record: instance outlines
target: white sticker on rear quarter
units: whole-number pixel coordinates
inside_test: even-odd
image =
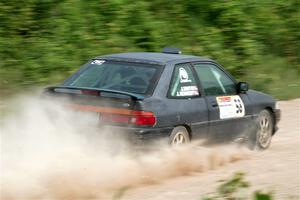
[[[101,65],[106,61],[104,60],[93,60],[91,63],[92,64]]]
[[[245,109],[244,104],[242,100],[239,95],[235,95],[233,96],[226,96],[216,97],[217,102],[219,107],[220,117],[220,119],[235,118],[239,117],[243,117],[245,114]]]

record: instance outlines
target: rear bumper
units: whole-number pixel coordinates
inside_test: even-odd
[[[145,145],[150,143],[159,141],[163,139],[167,139],[170,135],[173,129],[173,127],[155,128],[137,128],[131,127],[113,126],[105,125],[103,128],[107,131],[112,133],[114,136],[119,137],[126,138],[126,140],[132,144],[137,145]]]

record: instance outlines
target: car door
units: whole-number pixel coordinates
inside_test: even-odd
[[[217,142],[225,142],[237,138],[242,137],[245,132],[248,128],[249,124],[249,120],[251,105],[248,96],[245,94],[238,94],[237,91],[236,81],[227,73],[220,67],[214,63],[197,62],[199,63],[193,63],[194,68],[199,79],[202,87],[205,94],[205,98],[208,106],[209,118],[210,123],[209,128],[209,140]]]
[[[208,130],[208,110],[205,98],[201,95],[199,88],[199,83],[195,77],[194,71],[189,63],[183,63],[175,65],[168,93],[168,106],[172,105],[172,109],[177,113],[176,117],[177,125],[187,125],[191,128],[192,138],[203,138],[207,136]],[[173,116],[169,116],[172,118]]]

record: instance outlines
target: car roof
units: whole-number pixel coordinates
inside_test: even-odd
[[[130,53],[124,53],[105,55],[96,57],[95,59],[104,59],[120,61],[137,62],[147,63],[152,64],[159,64],[163,65],[169,62],[176,61],[192,61],[196,60],[211,61],[211,60],[206,58],[190,55],[175,54],[165,53],[160,53],[140,52],[134,52]]]

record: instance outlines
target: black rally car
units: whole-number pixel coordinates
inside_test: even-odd
[[[269,147],[272,136],[277,131],[277,123],[280,117],[280,111],[276,107],[276,102],[271,96],[252,90],[248,90],[248,84],[244,82],[238,82],[216,62],[206,58],[188,55],[182,55],[178,49],[166,47],[162,53],[128,53],[114,54],[96,57],[84,65],[60,86],[46,88],[44,94],[57,97],[69,97],[71,101],[68,106],[73,109],[96,113],[100,127],[109,127],[117,133],[130,135],[135,142],[144,142],[152,139],[167,138],[171,144],[178,144],[187,143],[198,138],[214,142],[226,142],[234,140],[247,141],[250,146],[265,149]]]

